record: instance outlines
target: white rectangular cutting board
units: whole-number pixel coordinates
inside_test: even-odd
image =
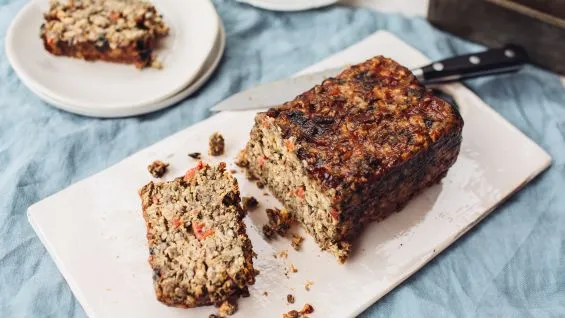
[[[382,222],[370,225],[358,241],[352,258],[344,265],[339,265],[333,256],[319,250],[308,235],[301,252],[291,249],[289,240],[280,238],[270,243],[263,239],[260,230],[266,219],[264,209],[280,204],[247,181],[241,172],[237,173],[242,195],[254,195],[260,202],[261,208],[249,214],[246,220],[249,235],[258,256],[254,265],[260,272],[255,285],[250,289],[251,296],[240,300],[236,317],[280,317],[283,312],[300,308],[306,303],[312,304],[316,311],[310,317],[354,317],[423,266],[483,218],[505,199],[550,165],[550,156],[463,86],[455,84],[444,87],[457,101],[465,122],[460,156],[443,181],[412,200],[405,209]],[[227,151],[224,156],[213,159],[205,155],[203,159],[209,162],[226,161],[233,168],[233,159],[246,142],[254,115],[254,111],[221,113],[173,135],[109,168],[31,206],[28,211],[29,220],[88,315],[92,317],[207,317],[215,308],[182,309],[166,307],[155,299],[152,283],[152,272],[148,264],[145,231],[137,190],[152,179],[145,168],[152,160],[160,159],[170,162],[170,168],[166,180],[181,175],[196,163],[186,153],[197,151],[206,154],[208,135],[217,130],[225,136]],[[388,56],[411,68],[430,62],[422,54],[389,33],[377,32],[359,43],[308,69],[314,71],[362,61],[378,53]],[[273,253],[288,250],[288,259],[274,258]],[[299,272],[285,275],[285,268],[293,263]],[[295,295],[296,303],[291,306],[285,302],[288,293]],[[311,291],[304,290],[305,281],[313,281]]]

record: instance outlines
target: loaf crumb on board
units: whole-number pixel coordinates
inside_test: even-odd
[[[282,317],[285,318],[298,318],[299,316],[299,315],[298,311],[294,310],[292,310],[286,313],[284,313]]]
[[[201,157],[201,153],[197,152],[192,152],[194,153],[189,153],[188,156],[196,160],[199,160]]]
[[[264,224],[262,228],[263,236],[264,234],[265,239],[270,240],[274,238],[275,234],[274,229],[273,231],[272,227],[267,224]]]
[[[273,229],[276,232],[281,236],[284,236],[289,229],[293,221],[292,215],[287,210],[283,208],[283,209],[274,208],[272,209],[265,209],[269,220],[269,224]]]
[[[307,303],[304,306],[301,311],[293,310],[283,314],[282,318],[305,318],[308,316],[305,316],[314,312],[314,310],[313,306]]]
[[[293,221],[291,214],[284,209],[280,210],[276,208],[271,209],[265,209],[269,220],[267,224],[263,225],[262,229],[264,237],[268,240],[270,240],[274,238],[276,234],[284,236],[289,229]]]
[[[291,245],[296,251],[299,251],[301,247],[304,240],[304,237],[301,236],[296,234],[292,234],[292,238]]]
[[[254,181],[257,180],[257,177],[248,170],[245,170],[245,174],[246,178],[250,181]]]
[[[230,316],[234,314],[237,310],[237,303],[232,301],[224,301],[221,305],[219,309],[221,317]]]
[[[242,149],[238,154],[235,160],[235,164],[238,166],[243,168],[248,167],[249,163],[247,159],[246,153],[245,149]]]
[[[307,303],[308,304],[305,304],[303,308],[300,312],[300,314],[309,314],[314,312],[314,310],[313,306]]]
[[[223,154],[224,152],[225,145],[223,136],[219,133],[215,132],[210,136],[209,141],[209,155],[214,156],[219,156]]]
[[[258,201],[252,196],[248,196],[250,197],[243,197],[242,200],[242,207],[244,211],[251,211],[258,207]]]
[[[167,171],[169,164],[159,160],[156,160],[147,166],[149,172],[153,177],[158,178],[162,177]]]
[[[287,302],[290,304],[294,304],[295,300],[295,298],[292,294],[288,294],[286,300],[287,298]]]
[[[298,269],[293,265],[295,264],[290,264],[289,267],[289,272],[294,273],[298,272]]]

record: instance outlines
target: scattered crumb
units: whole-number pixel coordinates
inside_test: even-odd
[[[158,69],[162,69],[163,67],[162,63],[157,59],[153,59],[151,63],[151,67]]]
[[[305,285],[305,287],[306,291],[310,291],[311,287],[311,286],[315,283],[311,281],[307,281]]]
[[[210,314],[208,318],[220,318],[218,316],[214,314]]]
[[[220,316],[230,316],[234,314],[237,310],[237,303],[228,301],[224,301],[221,305],[219,309],[220,311]]]
[[[165,163],[159,160],[155,160],[147,167],[149,172],[153,177],[158,178],[162,177],[167,171],[167,169],[169,165],[168,163]]]
[[[193,152],[195,153],[189,153],[188,156],[192,158],[197,160],[200,159],[201,159],[201,153],[197,152]]]
[[[301,311],[292,310],[284,314],[283,313],[283,318],[304,318],[308,317],[307,314],[310,314],[314,312],[314,308],[313,306],[309,304],[305,304]],[[289,295],[287,296],[291,296],[293,295]]]
[[[298,318],[299,316],[298,312],[296,310],[292,310],[288,312],[283,314],[283,318]]]
[[[299,251],[302,245],[303,240],[304,242],[304,237],[301,236],[296,234],[292,234],[293,239],[292,237],[291,246],[297,251]]]
[[[235,164],[240,167],[245,168],[243,167],[248,167],[249,163],[245,149],[242,149],[238,154],[235,160]]]
[[[223,154],[225,145],[223,136],[217,132],[214,132],[209,138],[209,154],[213,156],[218,156]]]
[[[260,273],[260,271],[256,269],[254,269],[255,276],[258,276]]]
[[[262,194],[265,196],[269,196],[269,193],[265,192]]]
[[[283,313],[283,318],[305,318],[307,314],[310,314],[314,312],[314,307],[309,304],[305,304],[302,310],[300,311],[292,310],[284,314]],[[287,299],[288,297],[293,295],[289,295],[288,294]]]
[[[279,236],[284,236],[290,227],[293,220],[290,213],[285,209],[280,210],[276,208],[272,209],[265,209],[269,220],[268,224],[263,225],[263,228],[262,228],[264,236],[269,240],[274,239],[275,233],[281,235]]]
[[[285,259],[288,257],[288,253],[287,250],[283,250],[279,252],[278,257]]]
[[[256,184],[259,189],[263,189],[265,186],[261,181],[257,181]]]
[[[266,296],[268,296],[268,292],[266,291],[264,291],[263,295]]]
[[[270,226],[267,224],[265,224],[262,229],[263,233],[263,234],[267,240],[271,240],[275,235],[275,233],[271,226]]]
[[[293,273],[299,272],[298,271],[298,269],[292,264],[290,264],[289,267],[289,271]]]
[[[238,172],[234,169],[230,169],[230,173],[232,174],[236,174]]]
[[[246,178],[250,181],[254,181],[258,179],[255,175],[254,175],[248,170],[245,171]]]
[[[402,247],[403,245],[401,242],[400,246]]]
[[[242,207],[244,211],[251,211],[255,209],[258,205],[258,201],[252,196],[248,197],[243,197],[242,200]]]
[[[288,294],[287,297],[287,302],[291,304],[294,304],[295,300],[295,298],[292,294]]]
[[[314,310],[313,306],[307,303],[308,304],[305,304],[303,308],[299,313],[303,315],[308,314],[310,314],[314,312]]]
[[[285,209],[280,210],[276,208],[272,209],[265,209],[269,220],[269,224],[279,235],[284,236],[289,229],[293,221],[292,214]]]

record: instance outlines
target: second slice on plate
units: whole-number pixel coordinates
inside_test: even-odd
[[[150,2],[106,0],[57,0],[52,6],[47,5],[48,0],[38,0],[27,3],[14,18],[6,35],[6,54],[12,67],[24,84],[40,95],[56,101],[63,109],[91,116],[116,117],[144,113],[162,107],[153,106],[174,96],[193,83],[198,78],[210,57],[216,55],[221,23],[211,0],[195,0],[177,1],[155,0]],[[121,63],[137,64],[139,66],[160,65],[153,63],[155,55],[164,67],[159,70],[148,67],[142,70]],[[92,60],[111,60],[119,63],[95,62],[86,62],[77,58]]]
[[[44,16],[45,21],[41,26],[41,38],[47,51],[53,54],[74,57],[92,61],[97,60],[129,64],[134,64],[139,68],[150,66],[160,68],[161,64],[153,55],[153,50],[157,45],[157,41],[168,34],[169,28],[164,22],[161,16],[152,4],[141,0],[74,0],[70,1],[58,0],[50,0],[50,8]]]

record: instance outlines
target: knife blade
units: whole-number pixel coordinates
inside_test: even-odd
[[[324,79],[335,76],[342,71],[345,67],[339,67],[292,78],[288,78],[260,85],[235,94],[210,109],[213,111],[236,110],[244,110],[251,109],[266,108],[286,102],[322,82]]]
[[[425,85],[430,84],[446,83],[475,77],[514,72],[519,71],[527,61],[526,53],[521,47],[510,45],[496,49],[491,49],[483,52],[457,56],[434,62],[428,65],[412,70],[413,74]],[[211,108],[211,111],[240,110],[267,108],[284,103],[313,87],[329,77],[333,77],[340,73],[346,66],[342,66],[310,74],[281,80],[257,86],[235,94]]]

